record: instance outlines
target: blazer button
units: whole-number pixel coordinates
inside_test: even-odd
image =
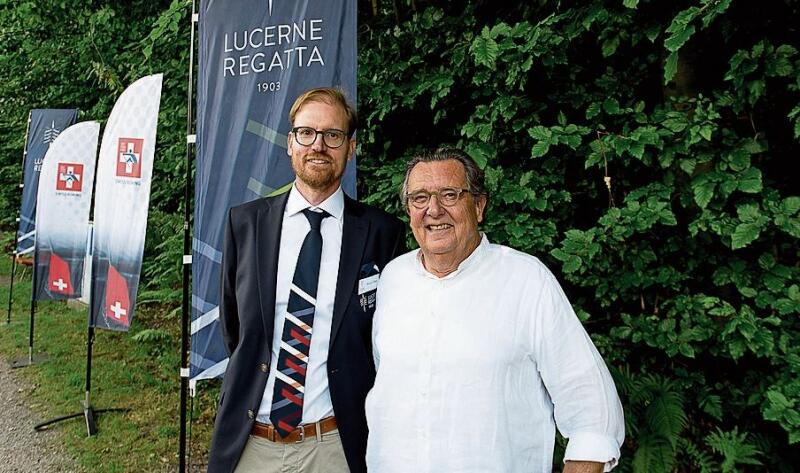
[[[253,410],[248,410],[247,413],[249,419],[254,419],[255,415]]]
[[[262,363],[259,368],[263,373],[267,373],[269,369],[269,367],[266,363]]]

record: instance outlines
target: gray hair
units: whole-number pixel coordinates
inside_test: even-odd
[[[482,195],[488,198],[488,193],[485,186],[483,170],[479,168],[476,162],[465,152],[459,148],[451,147],[439,148],[433,151],[426,151],[416,155],[407,163],[406,167],[405,174],[400,193],[400,197],[404,207],[407,207],[407,202],[408,182],[411,171],[417,164],[425,162],[440,162],[450,160],[454,160],[460,162],[463,166],[466,178],[468,191],[473,195]]]

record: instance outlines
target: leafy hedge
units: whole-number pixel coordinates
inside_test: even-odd
[[[360,194],[365,200],[403,215],[396,196],[405,160],[422,148],[451,144],[462,146],[485,168],[491,196],[485,230],[491,239],[537,255],[559,275],[581,318],[612,369],[624,401],[628,434],[619,471],[792,471],[800,456],[800,269],[798,263],[800,204],[792,163],[800,148],[800,57],[796,33],[797,3],[714,0],[659,2],[654,0],[494,2],[483,0],[361,0],[360,11],[359,109],[365,125],[360,132]],[[188,2],[0,1],[0,139],[2,223],[10,227],[19,201],[16,188],[26,112],[32,107],[81,106],[85,118],[103,119],[125,84],[148,72],[166,72],[145,271],[151,298],[174,300],[178,297],[182,185],[188,51]]]

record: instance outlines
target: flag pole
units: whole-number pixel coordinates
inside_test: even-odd
[[[186,171],[184,195],[184,235],[183,258],[183,289],[181,321],[181,364],[180,373],[181,381],[180,414],[179,463],[179,473],[185,473],[187,466],[187,406],[190,370],[189,363],[189,354],[190,346],[189,337],[190,309],[189,302],[191,278],[191,236],[190,232],[191,224],[191,189],[192,185],[191,170],[193,146],[196,140],[196,136],[193,132],[193,101],[195,32],[199,16],[196,11],[196,1],[192,1],[189,66],[188,75],[187,114],[187,138],[186,159],[185,163]]]
[[[13,299],[13,291],[14,281],[17,263],[18,251],[18,230],[14,240],[14,246],[12,260],[12,267],[9,292],[7,319],[6,324],[10,324]],[[32,111],[29,111],[26,127],[24,146],[22,160],[22,168],[20,177],[19,188],[23,189],[24,185],[25,167],[28,145],[28,140],[30,131],[30,127],[32,119]],[[21,211],[18,207],[16,222],[21,224]]]
[[[91,405],[91,377],[93,354],[93,346],[95,333],[92,314],[95,282],[93,276],[89,296],[87,338],[87,349],[85,387],[85,394],[82,411],[54,418],[35,425],[33,430],[40,431],[46,430],[50,426],[59,422],[70,419],[80,417],[84,417],[87,430],[87,438],[95,435],[97,431],[95,420],[96,415],[105,412],[126,412],[131,409],[125,408],[116,408],[94,409]]]
[[[12,369],[22,368],[37,363],[47,360],[47,356],[43,354],[35,356],[33,354],[34,338],[34,327],[36,308],[36,289],[37,285],[36,264],[38,260],[38,252],[35,247],[35,241],[34,243],[34,262],[32,274],[32,284],[30,308],[29,331],[29,338],[28,357],[14,360],[10,364]]]

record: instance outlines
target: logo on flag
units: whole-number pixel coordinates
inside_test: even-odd
[[[119,139],[117,164],[116,167],[116,177],[141,178],[141,159],[142,155],[143,139],[135,138],[127,138],[121,137]]]
[[[56,127],[53,119],[51,126],[44,130],[43,137],[43,143],[48,144],[52,144],[59,135],[61,131]]]
[[[112,264],[109,264],[107,280],[105,308],[106,317],[118,324],[128,326],[129,322],[130,305],[128,284],[126,278],[120,274]]]
[[[56,191],[62,191],[81,192],[82,188],[83,164],[73,163],[59,163],[58,166],[56,186]]]
[[[51,253],[50,258],[48,281],[48,290],[52,293],[64,295],[70,295],[74,292],[71,281],[69,265],[65,260],[54,253]]]

